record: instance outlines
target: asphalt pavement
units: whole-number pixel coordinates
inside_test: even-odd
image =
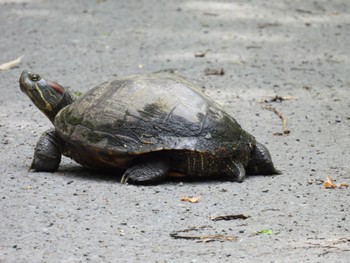
[[[23,56],[21,60],[11,64],[9,69],[0,70],[0,156],[0,262],[279,262],[350,262],[350,178],[350,57],[350,2],[345,0],[287,1],[236,0],[232,1],[136,0],[124,1],[100,0],[78,1],[0,0],[0,66]],[[93,86],[115,77],[145,72],[167,72],[179,74],[198,85],[203,92],[220,103],[245,129],[268,147],[277,168],[283,172],[280,176],[249,176],[242,184],[221,180],[189,181],[169,180],[155,186],[136,186],[119,184],[120,176],[100,174],[83,168],[65,157],[57,173],[36,173],[28,171],[37,140],[52,124],[19,89],[18,78],[24,69],[40,73],[46,78],[60,83],[77,93],[84,93]],[[335,188],[325,188],[326,178],[332,178]],[[196,203],[180,201],[184,197],[200,198]]]

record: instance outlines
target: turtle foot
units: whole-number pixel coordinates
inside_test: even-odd
[[[243,182],[246,175],[246,173],[243,165],[240,161],[230,158],[230,162],[226,165],[225,171],[224,173],[230,181],[235,181],[239,183]]]
[[[274,167],[271,156],[268,150],[263,144],[259,143],[257,143],[255,149],[252,151],[250,160],[247,167],[247,173],[250,175],[268,175],[281,174],[281,172]]]
[[[35,148],[34,156],[33,161],[31,165],[30,170],[34,170],[38,172],[53,172],[57,170],[61,160],[61,153],[59,147],[59,143],[58,139],[55,134],[54,130],[48,130],[41,136]]]
[[[169,170],[169,163],[163,160],[158,160],[151,158],[142,160],[142,161],[127,169],[122,177],[121,182],[123,184],[129,183],[132,184],[155,184],[163,179],[166,175]]]

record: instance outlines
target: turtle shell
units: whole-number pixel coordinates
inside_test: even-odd
[[[255,142],[254,137],[243,130],[237,122],[230,116],[214,101],[204,95],[192,84],[180,77],[168,74],[149,74],[119,78],[97,85],[75,101],[60,111],[53,122],[59,137],[81,156],[97,153],[111,157],[128,156],[164,150],[185,150],[209,153],[218,156],[225,156],[240,155],[247,158]]]

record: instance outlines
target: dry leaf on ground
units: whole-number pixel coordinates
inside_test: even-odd
[[[345,183],[342,183],[338,185],[334,183],[332,178],[329,175],[325,181],[324,181],[323,185],[325,189],[343,188],[345,188],[349,187],[349,184]]]
[[[18,58],[14,60],[4,63],[0,65],[0,70],[5,70],[13,68],[17,66],[21,61],[23,57],[23,55]]]
[[[180,200],[185,202],[196,203],[201,199],[201,196],[197,196],[199,197],[181,197],[181,198]]]
[[[332,188],[336,188],[337,186],[338,185],[334,184],[332,178],[328,176],[326,180],[324,181],[323,185],[325,189]]]

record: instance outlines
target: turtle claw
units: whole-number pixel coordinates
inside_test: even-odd
[[[35,171],[35,168],[33,168],[33,162],[29,168],[28,167],[28,172],[32,172]]]
[[[124,173],[120,181],[121,184],[127,184],[128,182],[128,175],[125,173]]]

